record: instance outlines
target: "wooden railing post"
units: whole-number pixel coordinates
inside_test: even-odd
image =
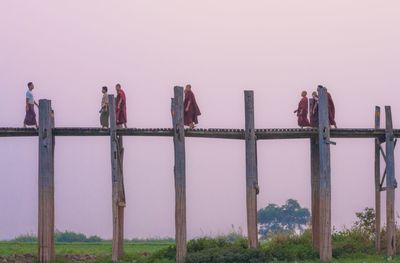
[[[395,144],[395,140],[393,132],[391,106],[385,106],[386,124],[386,184],[386,204],[387,226],[387,256],[391,257],[395,256],[396,252],[396,244],[395,211],[395,189],[397,185],[395,177],[394,151]]]
[[[112,178],[112,198],[113,228],[112,251],[112,260],[117,261],[121,259],[123,255],[124,229],[124,209],[126,204],[125,201],[125,193],[123,179],[123,157],[124,153],[122,136],[117,136],[116,116],[115,107],[115,100],[113,95],[109,95],[109,105],[110,127],[111,156]]]
[[[318,251],[319,248],[319,223],[320,218],[319,207],[320,202],[319,197],[320,186],[319,167],[319,143],[317,137],[311,137],[310,141],[311,159],[310,157],[311,163],[311,184],[312,216],[311,225],[312,223],[312,234],[313,248]]]
[[[183,97],[183,87],[176,86],[174,89],[174,98],[172,101],[171,110],[173,122],[173,127],[174,135],[173,139],[174,143],[175,163],[174,168],[175,192],[175,228],[176,250],[176,263],[184,263],[187,251],[187,237],[186,214],[186,178],[185,155],[185,143],[184,120]]]
[[[323,261],[330,261],[332,257],[331,230],[331,175],[330,152],[330,128],[328,114],[328,97],[326,88],[322,86],[318,86],[319,102],[319,127],[318,132],[320,164],[319,171],[320,179],[319,200],[320,198],[319,212],[320,216],[319,231],[320,236],[319,239],[319,245],[320,259]]]
[[[244,91],[245,107],[245,131],[246,153],[246,196],[247,218],[248,237],[249,247],[254,248],[258,248],[258,238],[257,215],[257,195],[259,190],[258,181],[257,158],[257,150],[255,130],[254,111],[254,91]]]
[[[55,142],[52,130],[54,122],[51,106],[51,100],[39,100],[39,164],[38,193],[39,197],[38,220],[38,250],[39,262],[44,263],[52,261],[55,259],[54,237],[54,220],[55,216],[54,205],[54,148]]]
[[[376,138],[374,142],[375,142],[375,154],[374,171],[375,175],[374,179],[375,183],[375,243],[376,251],[379,253],[381,249],[380,238],[381,240],[381,200],[380,177],[380,139]],[[380,127],[380,107],[376,106],[375,111],[375,129],[379,129]]]

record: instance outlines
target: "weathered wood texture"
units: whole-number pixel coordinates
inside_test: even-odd
[[[319,204],[320,179],[319,174],[319,145],[317,136],[310,139],[311,165],[311,189],[312,211],[312,234],[313,248],[318,251],[319,247],[319,219],[320,221]]]
[[[270,128],[268,129],[256,129],[255,132],[258,140],[285,139],[306,139],[318,135],[318,129],[296,129],[298,128],[286,129]],[[207,138],[228,139],[234,139],[245,140],[245,133],[243,129],[209,128],[211,129],[185,129],[185,137]],[[385,129],[362,128],[350,129],[339,129],[331,129],[331,138],[378,138],[382,141],[384,141],[385,135]],[[77,127],[61,128],[53,128],[53,135],[58,136],[110,136],[110,130],[108,129],[84,127]],[[117,130],[117,135],[130,136],[149,136],[172,137],[174,134],[171,128],[122,128]],[[0,128],[0,137],[23,137],[38,136],[38,131],[32,128]],[[400,129],[393,130],[395,138],[400,137]]]
[[[325,87],[320,86],[318,87],[319,99],[319,125],[318,132],[320,164],[319,170],[320,176],[320,194],[319,198],[320,202],[319,209],[320,218],[319,229],[319,243],[320,259],[323,261],[330,261],[332,257],[331,230],[331,175],[330,152],[330,128],[328,116],[328,106],[327,91]]]
[[[52,261],[55,259],[54,236],[54,221],[55,217],[54,204],[54,147],[55,143],[53,134],[52,133],[52,127],[54,123],[54,119],[52,118],[51,101],[47,100],[40,100],[39,103],[39,162],[38,189],[39,198],[38,219],[38,246],[39,262],[43,263]]]
[[[395,214],[395,189],[397,185],[395,177],[394,152],[394,148],[395,140],[393,133],[392,119],[392,115],[390,106],[385,106],[386,124],[386,188],[386,205],[387,227],[387,256],[394,256],[396,253],[396,241]]]
[[[123,158],[124,152],[122,138],[117,136],[115,104],[115,100],[113,95],[109,95],[109,105],[111,110],[109,111],[110,121],[110,132],[111,154],[112,190],[112,216],[113,228],[112,251],[112,261],[118,261],[123,257],[124,225],[125,192],[123,181]]]
[[[176,261],[179,263],[184,263],[187,252],[187,237],[186,214],[186,175],[185,152],[184,114],[183,103],[183,87],[176,86],[174,89],[174,98],[172,101],[172,113],[174,137],[173,136],[175,162],[174,169],[175,191],[175,227],[176,249]]]
[[[375,155],[374,170],[375,176],[374,180],[375,184],[375,210],[376,214],[375,221],[375,247],[377,252],[379,253],[381,249],[381,242],[380,244],[381,236],[381,200],[380,177],[380,141],[377,137],[375,140]],[[380,107],[376,106],[375,111],[375,129],[379,129],[380,127],[380,118],[381,114]]]
[[[246,155],[246,196],[247,218],[248,237],[249,247],[254,248],[258,248],[258,239],[257,216],[257,208],[258,180],[256,136],[255,133],[254,108],[254,95],[253,91],[244,91],[245,109],[245,133]]]

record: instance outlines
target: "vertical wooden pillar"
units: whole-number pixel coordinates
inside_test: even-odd
[[[379,138],[375,138],[375,160],[374,164],[375,178],[375,214],[376,214],[375,221],[375,247],[377,252],[379,253],[381,248],[380,240],[381,238],[381,200],[380,177],[380,142]],[[376,106],[375,109],[375,129],[379,129],[380,127],[380,107]]]
[[[111,153],[112,181],[112,197],[113,229],[112,252],[112,260],[117,261],[121,259],[123,255],[124,227],[125,194],[123,180],[123,157],[124,153],[122,136],[117,136],[116,116],[115,109],[115,100],[113,95],[109,95],[109,101],[110,131]]]
[[[183,87],[176,86],[174,89],[174,98],[172,101],[172,113],[174,136],[174,144],[175,162],[174,169],[175,191],[175,228],[176,250],[176,263],[183,263],[185,259],[187,251],[187,237],[186,214],[186,178],[185,155],[185,145],[184,122],[183,95]]]
[[[254,111],[254,91],[244,91],[245,107],[245,132],[246,154],[246,196],[247,218],[248,237],[249,247],[254,248],[258,248],[258,238],[257,215],[257,205],[258,183],[257,158],[257,151],[255,130]]]
[[[317,137],[313,137],[310,139],[311,161],[311,189],[312,195],[311,193],[312,207],[312,234],[313,248],[318,251],[319,248],[319,222],[320,218],[319,207],[319,194],[320,188],[319,165],[319,143]]]
[[[55,259],[54,237],[54,217],[55,213],[54,208],[54,137],[52,131],[54,120],[52,117],[51,102],[50,100],[39,100],[39,165],[38,192],[39,196],[38,221],[38,250],[39,262],[44,263],[52,261]]]
[[[386,203],[387,225],[387,255],[390,257],[395,256],[396,252],[396,239],[395,232],[396,234],[395,221],[395,189],[397,185],[395,177],[394,152],[394,138],[392,121],[391,106],[385,106],[386,124],[386,184]]]
[[[319,245],[320,259],[323,261],[330,261],[332,257],[331,230],[331,177],[330,154],[330,128],[328,114],[328,97],[326,88],[322,86],[318,86],[319,100],[319,127],[318,131],[319,149],[319,165],[320,163],[319,171],[320,179],[319,200],[320,198],[319,207],[320,211],[319,230]]]

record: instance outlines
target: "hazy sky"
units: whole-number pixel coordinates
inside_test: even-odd
[[[399,127],[400,3],[394,0],[380,1],[359,0],[303,1],[170,0],[116,1],[91,0],[50,1],[1,0],[0,5],[0,88],[1,92],[0,127],[21,127],[24,118],[26,82],[34,81],[36,99],[43,98],[51,99],[56,116],[56,125],[64,127],[99,127],[100,87],[106,84],[113,93],[116,82],[121,83],[127,95],[128,127],[171,127],[170,99],[173,94],[173,86],[191,83],[202,112],[199,128],[244,128],[244,89],[254,90],[257,128],[296,127],[295,110],[301,90],[313,91],[319,83],[327,86],[336,103],[338,127],[366,128],[374,125],[374,105],[392,105],[395,127]],[[233,226],[246,232],[245,185],[245,146],[244,141],[188,138],[186,142],[187,158],[187,217],[189,237],[227,233]],[[55,169],[56,228],[111,237],[111,174],[108,138],[80,137],[68,138],[56,137]],[[174,236],[173,138],[130,137],[125,139],[126,237]],[[37,231],[37,138],[0,138],[0,240]],[[337,146],[332,146],[332,221],[337,228],[353,223],[355,212],[374,205],[373,141],[364,139],[337,139]],[[303,206],[310,207],[309,140],[274,140],[258,142],[259,181],[261,190],[258,200],[259,208],[271,203],[283,204],[288,198],[298,199]]]

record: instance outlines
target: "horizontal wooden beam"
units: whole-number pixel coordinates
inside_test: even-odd
[[[256,129],[255,132],[257,140],[278,139],[303,139],[315,137],[318,133],[317,129]],[[244,129],[225,129],[211,128],[209,129],[185,129],[185,137],[210,138],[233,139],[245,140]],[[383,142],[386,134],[384,129],[362,128],[348,129],[331,129],[331,138],[378,138]],[[110,130],[108,129],[84,127],[80,128],[70,127],[72,128],[53,128],[53,132],[54,136],[110,136]],[[173,136],[173,132],[171,128],[129,128],[127,129],[117,129],[117,135],[128,136],[148,136],[171,137]],[[21,137],[38,136],[38,131],[32,128],[0,128],[0,137]],[[394,130],[393,131],[396,138],[400,137],[400,129]]]

